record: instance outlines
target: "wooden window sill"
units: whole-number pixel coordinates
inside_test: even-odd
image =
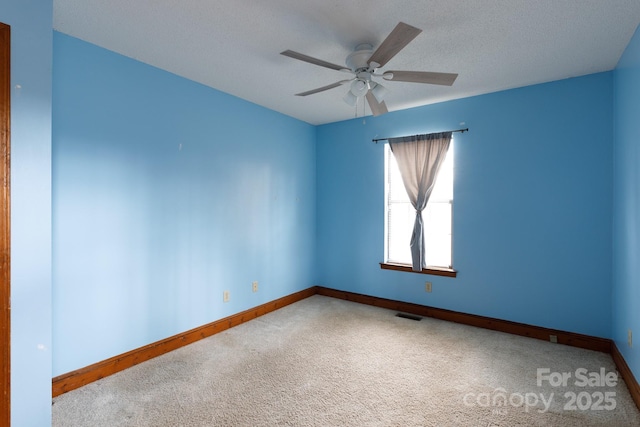
[[[433,267],[423,268],[422,271],[413,271],[412,266],[403,264],[384,263],[380,263],[381,269],[410,272],[412,273],[433,275],[449,277],[457,277],[457,271],[452,269]]]

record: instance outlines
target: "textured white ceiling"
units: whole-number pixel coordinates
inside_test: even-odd
[[[452,87],[396,82],[384,83],[391,90],[385,100],[390,111],[614,69],[640,21],[640,0],[263,0],[54,0],[54,29],[184,77],[313,124],[321,124],[353,118],[357,111],[342,101],[347,85],[305,97],[293,95],[345,79],[345,74],[282,56],[280,52],[289,49],[341,65],[357,44],[369,43],[377,47],[400,21],[422,29],[422,33],[385,66],[383,70],[409,70],[459,73],[459,77]]]

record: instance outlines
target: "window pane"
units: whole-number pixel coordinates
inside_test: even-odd
[[[428,265],[444,267],[451,267],[451,204],[447,202],[441,203],[433,202],[429,202],[427,208],[423,213],[423,217],[425,228],[426,261]]]
[[[391,152],[388,157],[391,162],[388,168],[387,168],[389,176],[388,177],[388,196],[390,201],[410,202],[404,186],[400,172],[398,168],[397,163]],[[390,150],[387,145],[387,150],[391,151]]]
[[[408,202],[394,203],[390,204],[388,212],[388,238],[387,242],[388,248],[388,253],[387,260],[399,263],[411,263],[410,243],[415,217],[415,211],[412,205]]]

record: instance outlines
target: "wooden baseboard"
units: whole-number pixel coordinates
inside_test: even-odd
[[[632,398],[636,404],[636,405],[640,410],[640,385],[636,379],[624,358],[614,342],[612,342],[611,349],[611,354],[620,375],[627,385]]]
[[[626,361],[612,340],[524,324],[481,316],[468,314],[409,303],[375,297],[322,287],[316,287],[317,294],[384,308],[407,313],[489,329],[548,341],[550,335],[556,335],[558,343],[611,354],[613,360],[620,375],[625,382],[636,405],[640,410],[640,385],[633,374]]]
[[[228,329],[293,303],[309,297],[316,293],[316,287],[306,289],[225,318],[130,351],[111,358],[71,372],[52,378],[52,396],[55,397],[148,360]]]
[[[548,341],[551,335],[556,335],[558,343],[611,354],[616,366],[627,386],[636,405],[640,408],[640,386],[619,350],[611,340],[602,338],[546,328],[426,306],[315,286],[211,323],[128,352],[80,369],[53,378],[52,385],[54,397],[168,352],[215,334],[316,294],[427,317]]]
[[[549,341],[551,335],[556,336],[558,343],[607,353],[611,353],[611,341],[607,339],[546,328],[486,317],[430,307],[412,303],[403,302],[321,287],[317,287],[318,294],[393,310],[472,326]]]

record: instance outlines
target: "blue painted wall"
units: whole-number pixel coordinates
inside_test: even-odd
[[[327,287],[602,337],[611,337],[612,230],[612,86],[612,72],[587,76],[464,99],[392,113],[375,118],[358,119],[320,126],[318,130],[317,167],[317,243],[319,284]],[[460,128],[461,121],[471,132],[455,135],[454,267],[459,273],[456,279],[401,272],[381,270],[378,264],[383,261],[383,144],[373,144],[371,138],[433,132]],[[433,293],[427,294],[424,290],[424,281],[433,281]]]
[[[614,100],[615,122],[614,163],[615,167],[614,184],[613,307],[613,324],[612,337],[637,379],[640,379],[640,126],[640,31],[637,30],[620,61],[614,75]],[[634,348],[629,348],[627,342],[627,332],[630,328],[635,334]]]
[[[54,33],[53,136],[53,303],[54,375],[65,373],[312,286],[315,272],[315,127],[59,33]],[[230,290],[230,302],[223,303],[223,290]],[[259,292],[252,293],[252,281],[259,281]]]
[[[4,1],[0,3],[0,21],[11,26],[12,119],[11,124],[11,217],[11,276],[11,418],[13,426],[44,426],[50,424],[51,402],[51,191],[51,122],[52,0]]]

